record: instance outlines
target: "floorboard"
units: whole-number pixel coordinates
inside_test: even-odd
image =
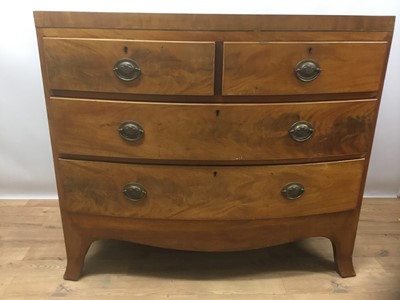
[[[61,297],[69,299],[117,300],[130,299],[208,300],[267,299],[319,299],[359,299],[400,300],[400,199],[364,199],[354,254],[354,261],[357,277],[342,279],[334,270],[331,245],[326,238],[311,238],[306,240],[259,250],[233,253],[201,253],[161,249],[119,241],[98,241],[92,245],[86,258],[83,276],[78,282],[62,280],[66,262],[62,230],[57,201],[48,200],[0,201],[0,299],[57,299]]]

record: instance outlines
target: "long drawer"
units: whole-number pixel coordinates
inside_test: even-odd
[[[224,42],[223,95],[279,95],[365,92],[378,91],[385,63],[387,48],[387,42],[297,42]]]
[[[49,117],[56,142],[56,150],[61,154],[68,154],[139,159],[153,159],[191,161],[250,161],[295,160],[332,157],[338,158],[343,155],[353,155],[362,156],[368,151],[375,114],[376,100],[267,104],[193,104],[159,103],[51,98],[49,108]]]
[[[215,42],[202,42],[144,41],[101,39],[80,39],[44,38],[44,56],[47,68],[49,88],[57,90],[68,90],[98,92],[132,93],[139,94],[214,95],[214,64]]]
[[[156,219],[219,220],[240,219],[256,219],[290,217],[327,213],[355,209],[359,194],[364,162],[363,158],[358,160],[324,163],[245,167],[185,166],[138,165],[68,160],[59,160],[60,180],[62,187],[62,207],[71,212],[100,215],[124,217]]]

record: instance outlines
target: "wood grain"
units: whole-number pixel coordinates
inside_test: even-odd
[[[215,49],[214,42],[184,42],[162,41],[136,41],[128,40],[44,38],[44,55],[47,68],[49,85],[50,89],[127,93],[148,94],[208,95],[212,95],[214,91],[214,57]],[[124,58],[129,58],[137,62],[141,70],[140,78],[130,82],[122,81],[115,76],[113,69],[118,60]]]
[[[118,157],[142,159],[182,160],[197,161],[224,161],[243,162],[255,160],[260,161],[324,158],[343,155],[363,156],[369,147],[376,107],[376,100],[267,104],[202,104],[150,103],[52,98],[49,104],[50,122],[57,140],[56,147],[59,154],[75,154],[108,157]],[[145,131],[143,140],[136,142],[127,142],[120,137],[118,130],[120,123],[132,120],[142,125]],[[287,132],[293,123],[304,119],[313,124],[315,131],[309,141],[301,142],[294,141]]]
[[[114,239],[125,240],[143,244],[175,249],[203,251],[235,251],[261,248],[315,236],[329,237],[334,247],[334,260],[336,269],[343,278],[355,275],[351,254],[353,250],[355,239],[354,229],[358,222],[358,210],[350,211],[290,218],[261,220],[213,220],[206,222],[202,220],[161,220],[137,219],[133,220],[128,218],[99,216],[91,215],[63,213],[63,218],[68,219],[68,223],[62,223],[74,225],[65,231],[72,236],[78,236],[90,243],[94,239],[109,239],[110,235]],[[67,247],[67,251],[72,250],[69,255],[73,257],[72,261],[77,264],[69,264],[66,273],[71,281],[79,279],[83,263],[81,259],[85,252],[75,248]],[[74,270],[73,274],[68,270]]]
[[[167,40],[176,41],[180,40],[185,41],[223,41],[228,42],[232,41],[253,42],[292,41],[303,41],[307,42],[312,41],[377,41],[389,40],[391,35],[390,32],[381,31],[377,32],[353,31],[346,32],[340,31],[223,31],[219,30],[211,31],[207,31],[157,30],[152,30],[138,29],[134,30],[124,29],[105,29],[83,28],[41,28],[44,37],[81,38],[117,39],[140,40],[159,40],[163,41]]]
[[[265,30],[280,31],[290,30],[297,31],[333,30],[342,31],[392,31],[394,26],[395,16],[357,16],[285,15],[243,15],[237,14],[233,15],[203,14],[158,14],[154,13],[150,14],[140,13],[95,13],[73,12],[50,12],[36,11],[34,14],[36,27],[87,28],[141,29],[164,30],[198,30],[255,31]]]
[[[400,295],[399,248],[400,223],[398,219],[400,212],[400,201],[396,199],[364,199],[355,247],[354,258],[358,276],[350,279],[342,279],[334,272],[331,245],[326,238],[314,238],[259,250],[223,253],[188,252],[149,247],[120,241],[97,241],[91,247],[87,255],[82,279],[78,282],[68,282],[61,278],[65,269],[66,257],[62,236],[61,221],[56,200],[0,201],[0,299],[22,299],[27,300],[46,299],[90,299],[107,300],[111,298],[119,300],[126,299],[228,299],[314,299],[357,300],[372,299],[397,300]],[[145,225],[139,236],[151,238],[153,226]],[[133,221],[120,225],[121,230],[134,226]],[[42,219],[42,226],[25,225],[36,222],[38,218]],[[3,218],[10,215],[26,217],[16,220]],[[235,238],[235,226],[227,235]],[[52,230],[62,238],[54,240]],[[40,241],[31,240],[34,235],[40,236]],[[315,226],[308,226],[310,230],[320,230]],[[261,239],[268,234],[261,230]],[[104,222],[98,222],[97,226],[101,227]],[[332,224],[340,225],[332,219]],[[290,228],[298,228],[298,223]],[[172,234],[165,229],[164,234]],[[43,214],[39,207],[48,213]],[[182,230],[187,227],[176,227]],[[249,230],[249,235],[255,230]]]
[[[356,209],[364,160],[356,160],[331,163],[307,164],[275,166],[231,167],[187,167],[119,164],[65,160],[60,160],[61,180],[63,187],[63,194],[61,206],[70,212],[85,214],[154,219],[201,220],[239,220],[292,217],[326,213]],[[138,183],[144,186],[147,191],[147,197],[142,201],[134,202],[127,200],[123,194],[124,186],[130,183]],[[281,190],[287,183],[300,182],[305,188],[305,194],[297,200],[288,200],[281,195]]]
[[[276,43],[272,42],[264,43],[228,42],[224,44],[223,95],[235,95],[308,94],[358,92],[377,91],[379,88],[386,56],[387,42],[349,42],[288,42]],[[318,62],[321,69],[320,75],[313,82],[301,82],[295,75],[294,71],[297,63],[305,59],[312,59]]]

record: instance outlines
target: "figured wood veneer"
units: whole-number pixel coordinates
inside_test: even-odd
[[[61,182],[63,183],[64,201],[63,207],[66,211],[87,214],[149,219],[200,220],[238,220],[280,218],[303,216],[350,210],[356,208],[362,174],[364,159],[338,162],[306,164],[296,164],[281,166],[242,166],[238,167],[194,166],[170,166],[123,164],[78,161],[72,160],[60,160]],[[132,182],[139,183],[147,189],[148,193],[145,201],[127,201],[122,192],[124,186]],[[281,195],[281,189],[289,182],[301,182],[306,188],[303,196],[295,200],[288,200]]]
[[[155,41],[107,40],[44,38],[45,58],[49,79],[49,88],[54,89],[105,92],[119,92],[145,94],[208,95],[212,95],[214,90],[214,42],[189,42]],[[121,81],[114,75],[113,68],[118,59],[131,57],[138,63],[141,70],[141,75],[137,80],[130,82]]]
[[[212,161],[262,161],[267,162],[299,159],[336,157],[341,155],[354,156],[364,156],[368,151],[375,116],[377,101],[373,100],[295,103],[257,104],[194,104],[130,102],[56,98],[51,98],[49,107],[51,120],[57,140],[57,152],[64,154],[76,154],[108,157],[175,160]],[[128,142],[120,137],[117,131],[120,124],[130,119],[142,125],[145,131],[143,139],[136,142]],[[287,134],[291,125],[300,120],[306,120],[314,126],[314,133],[307,142],[296,142]]]
[[[385,62],[385,55],[387,51],[387,42],[357,42],[346,41],[342,42],[269,42],[259,43],[229,42],[224,44],[223,95],[259,95],[272,94],[276,95],[299,94],[311,94],[357,92],[373,91],[378,89]],[[302,82],[293,75],[294,65],[305,59],[314,59],[320,66],[321,72],[317,80],[310,82]]]

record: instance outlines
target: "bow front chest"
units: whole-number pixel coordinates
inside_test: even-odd
[[[392,36],[394,17],[338,16],[121,14],[109,13],[35,12],[35,18],[67,256],[65,279],[75,280],[79,278],[87,250],[92,242],[99,239],[118,239],[167,248],[202,251],[234,251],[260,248],[315,236],[328,237],[332,242],[337,270],[342,277],[355,276],[352,255],[367,169]]]

